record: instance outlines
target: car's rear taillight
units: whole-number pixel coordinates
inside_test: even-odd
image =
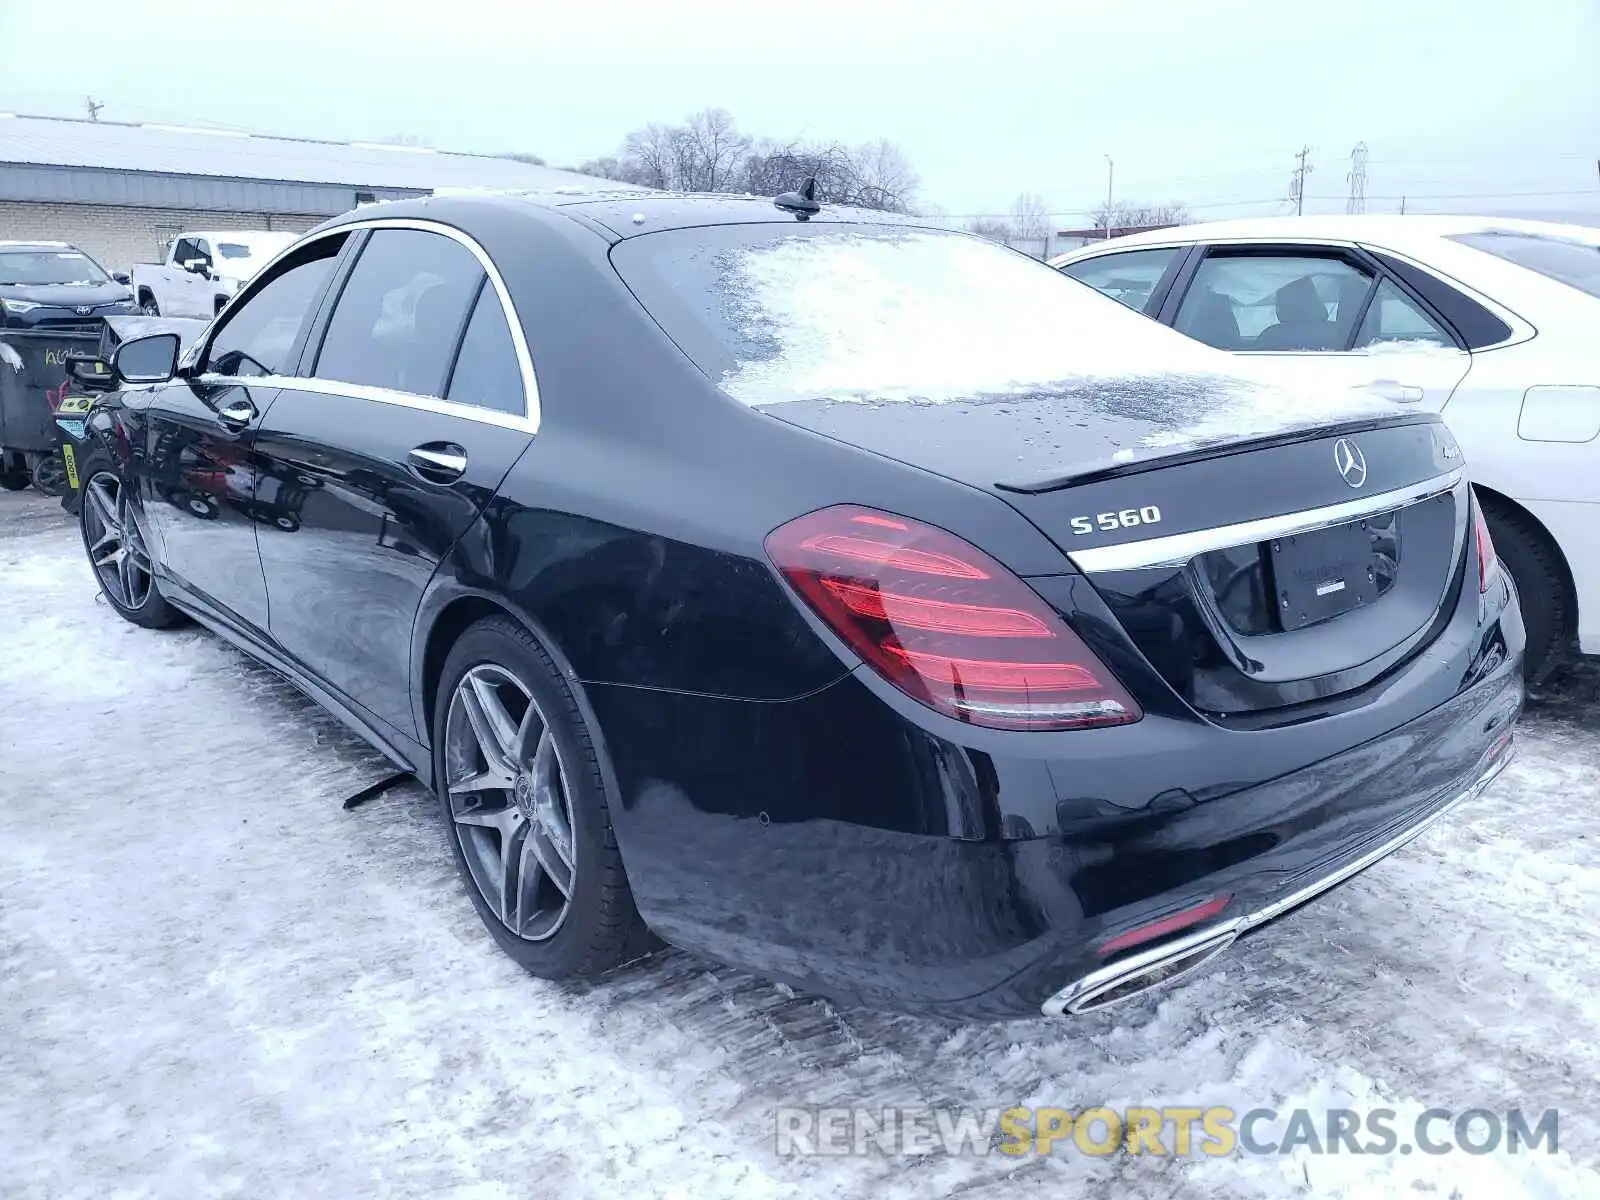
[[[1481,506],[1475,501],[1473,505],[1477,557],[1479,572],[1480,594],[1486,593],[1490,583],[1498,568],[1498,559],[1493,543]]]
[[[945,714],[973,724],[1002,729],[1055,730],[1124,724],[1140,720],[1141,710],[1100,661],[1054,611],[1018,577],[960,537],[911,519],[847,504],[813,512],[772,531],[764,543],[771,560],[803,599],[852,650],[907,695]]]

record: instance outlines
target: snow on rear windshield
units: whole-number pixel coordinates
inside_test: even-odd
[[[668,333],[727,394],[755,408],[796,401],[948,403],[1056,397],[1081,390],[1085,379],[1171,378],[1174,384],[1163,444],[1182,443],[1190,426],[1205,440],[1395,412],[1392,406],[1351,390],[1295,395],[1250,384],[1203,391],[1222,400],[1201,405],[1182,381],[1201,377],[1238,379],[1250,372],[1240,361],[1173,332],[1043,265],[986,241],[957,234],[889,226],[782,227],[747,225],[673,231],[630,239],[613,250],[613,262]]]

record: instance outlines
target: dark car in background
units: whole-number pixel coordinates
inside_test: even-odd
[[[127,277],[115,278],[85,253],[69,243],[0,241],[0,330],[93,329],[104,316],[138,313],[139,309],[127,284]]]
[[[1232,377],[1231,362],[993,243],[807,200],[602,196],[441,198],[360,210],[316,229],[258,274],[180,360],[175,334],[127,341],[112,364],[124,384],[89,414],[81,519],[86,552],[115,611],[147,627],[193,618],[280,671],[432,789],[471,900],[500,947],[538,976],[592,976],[668,941],[841,999],[906,1010],[1005,1016],[1097,1009],[1191,970],[1240,936],[1354,875],[1486,785],[1507,763],[1522,696],[1523,625],[1449,434],[1436,418],[1371,399],[1282,392]]]

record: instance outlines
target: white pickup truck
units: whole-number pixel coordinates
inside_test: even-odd
[[[174,239],[164,263],[135,265],[132,270],[132,286],[139,306],[146,314],[211,319],[247,280],[300,235],[287,232],[263,231],[190,231]]]

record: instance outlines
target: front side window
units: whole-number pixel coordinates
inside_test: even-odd
[[[229,307],[208,348],[204,373],[233,376],[256,376],[294,373],[290,357],[300,332],[324,286],[344,240],[341,235],[319,238],[298,254],[286,259],[267,279]]]
[[[1453,236],[1453,240],[1523,267],[1600,299],[1600,245],[1542,235],[1493,232]]]
[[[314,371],[317,377],[441,398],[457,342],[485,272],[468,249],[442,234],[406,229],[378,229],[372,233],[338,299]]]
[[[1220,349],[1235,351],[1314,351],[1343,350],[1349,345],[1356,321],[1372,285],[1372,276],[1340,259],[1297,254],[1271,255],[1210,255],[1202,262],[1177,312],[1176,329]]]
[[[1354,348],[1366,348],[1385,343],[1418,343],[1454,347],[1457,343],[1439,325],[1410,299],[1392,281],[1384,280],[1380,284],[1364,319]]]
[[[1181,251],[1178,247],[1124,252],[1100,256],[1068,264],[1061,268],[1064,273],[1137,311],[1144,311],[1162,277]]]
[[[495,289],[484,282],[464,336],[451,378],[446,397],[453,402],[488,408],[516,415],[525,413],[523,381],[509,326]]]

